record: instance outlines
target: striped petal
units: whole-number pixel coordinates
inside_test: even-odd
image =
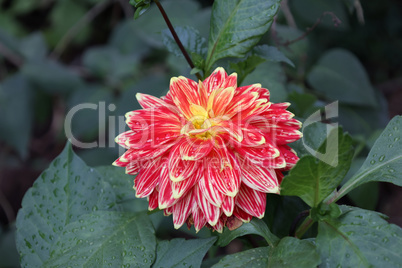
[[[278,147],[278,148],[281,154],[284,158],[286,162],[286,168],[287,170],[292,168],[297,162],[299,159],[295,152],[292,148],[287,145],[282,145]]]
[[[226,195],[234,197],[237,193],[239,189],[240,183],[240,173],[239,166],[237,161],[231,153],[229,153],[225,146],[222,148],[214,149],[215,152],[206,158],[207,174],[204,176],[208,176],[211,181],[213,181],[217,189],[222,193]]]
[[[149,108],[153,107],[166,106],[169,104],[165,102],[165,101],[161,99],[147,94],[137,93],[136,96],[137,101],[138,101],[142,108],[146,109]]]
[[[196,138],[186,137],[182,139],[181,139],[177,146],[179,147],[179,151],[182,160],[198,160],[204,157],[209,154],[213,147],[213,144],[211,139],[202,139]]]
[[[195,172],[199,165],[199,161],[183,160],[182,161],[182,157],[180,153],[180,144],[178,144],[170,151],[168,163],[169,173],[170,178],[173,182],[177,182],[182,181],[186,179],[192,175]]]
[[[220,216],[220,209],[209,202],[208,201],[204,196],[202,192],[197,185],[196,187],[195,185],[196,198],[198,206],[200,207],[208,223],[212,226],[214,226],[217,222]]]
[[[158,208],[158,191],[155,189],[148,197],[148,203],[149,201],[148,209],[149,211],[156,210],[154,209]]]
[[[235,206],[233,213],[233,215],[242,221],[248,223],[246,222],[250,222],[252,218],[252,215],[249,214],[244,211],[237,206]]]
[[[239,193],[236,198],[236,205],[242,210],[248,214],[258,218],[262,218],[263,217],[265,213],[266,201],[266,193],[254,190],[246,186],[242,185],[240,189]]]
[[[223,201],[224,195],[219,191],[218,191],[214,181],[213,178],[208,176],[207,171],[204,177],[203,175],[202,177],[199,181],[198,185],[200,190],[205,198],[212,204],[217,207],[221,207]]]
[[[193,202],[193,204],[191,210],[193,222],[196,232],[197,232],[204,227],[207,222],[206,218],[203,212],[200,207],[199,207],[197,202]],[[195,191],[194,189],[193,195],[195,196]]]
[[[191,211],[191,204],[193,200],[193,196],[191,194],[187,194],[186,196],[182,198],[173,206],[173,210],[172,215],[173,213],[173,219],[174,227],[175,229],[179,229],[185,222],[189,216]]]
[[[185,194],[200,180],[202,176],[203,170],[201,167],[200,169],[195,172],[190,176],[186,179],[181,181],[171,183],[173,193],[173,197],[176,199],[180,198]]]
[[[268,169],[262,166],[257,165],[250,162],[251,161],[244,160],[241,165],[242,169],[242,174],[241,179],[243,183],[252,189],[262,192],[267,193],[279,193],[279,185],[277,179],[276,172],[272,169]]]
[[[219,233],[222,233],[223,231],[224,226],[225,224],[223,219],[219,218],[217,222],[214,226],[212,226],[213,229]]]
[[[164,166],[161,173],[159,183],[159,193],[158,195],[159,209],[165,209],[170,207],[175,204],[178,200],[173,197],[173,193],[172,189],[171,184],[172,183],[169,177],[168,170],[166,166]]]
[[[140,174],[136,177],[134,181],[136,192],[136,196],[137,198],[141,198],[149,196],[153,191],[158,183],[161,175],[161,165],[157,166],[155,164],[156,161],[149,161],[141,170]]]
[[[224,69],[220,67],[219,67],[215,69],[210,76],[203,81],[203,84],[207,92],[208,97],[211,93],[212,92],[220,88],[222,88],[222,86],[225,82],[225,81],[228,76]]]
[[[190,108],[191,104],[195,104],[199,105],[198,87],[197,83],[191,80],[181,76],[182,77],[173,77],[170,82],[170,89],[169,93],[172,99],[175,104],[180,110],[186,118],[191,118],[192,114]]]
[[[228,105],[232,100],[235,92],[235,88],[231,87],[227,87],[229,88],[224,88],[217,93],[213,100],[212,109],[215,116],[224,115],[225,110]]]
[[[266,138],[266,142],[264,147],[252,148],[254,147],[248,147],[242,146],[236,147],[236,150],[242,157],[250,159],[250,161],[257,164],[261,164],[263,161],[276,158],[279,157],[280,153],[276,146],[272,145]]]
[[[229,196],[225,196],[224,200],[221,207],[224,214],[228,217],[229,217],[233,214],[234,206],[235,208],[235,203],[234,198]]]

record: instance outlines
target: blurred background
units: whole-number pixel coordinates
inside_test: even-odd
[[[75,148],[79,156],[90,166],[109,165],[118,157],[119,151],[113,140],[116,135],[124,130],[124,113],[140,108],[135,98],[137,91],[162,97],[168,89],[170,77],[182,75],[196,79],[184,59],[169,52],[165,47],[161,33],[167,27],[155,5],[137,20],[133,20],[134,10],[127,0],[0,0],[0,267],[18,267],[18,256],[15,250],[13,225],[24,194],[38,176],[61,151],[66,143],[65,119],[72,108],[84,103],[96,105],[77,111],[71,119],[71,134],[81,142],[97,142],[98,146],[88,149]],[[295,114],[302,120],[310,115],[315,109],[335,100],[340,100],[339,122],[353,137],[358,150],[352,169],[357,170],[375,140],[392,117],[402,113],[402,2],[398,0],[368,1],[348,0],[283,0],[282,8],[269,32],[262,38],[261,43],[277,46],[295,64],[295,68],[284,64],[267,62],[260,65],[242,84],[260,83],[271,90],[272,102],[290,101]],[[372,183],[356,190],[342,201],[365,208],[378,210],[390,216],[390,221],[402,226],[402,189],[392,185]],[[193,27],[208,40],[212,1],[194,0],[166,0],[161,2],[174,25]],[[367,95],[349,91],[349,87],[361,88],[371,93]],[[221,62],[223,66],[230,70],[229,62]],[[344,76],[339,77],[333,74],[341,70]],[[309,34],[295,42],[290,42],[305,34]]]

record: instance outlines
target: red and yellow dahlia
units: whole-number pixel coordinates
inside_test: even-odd
[[[137,100],[144,109],[126,113],[126,122],[131,130],[120,134],[115,141],[128,150],[115,161],[114,165],[125,167],[128,174],[137,175],[133,183],[137,198],[147,197],[149,201],[149,210],[163,209],[166,215],[172,214],[175,228],[180,227],[186,222],[190,227],[193,223],[197,232],[206,225],[220,232],[225,225],[232,229],[239,225],[240,221],[249,222],[253,217],[262,218],[265,212],[267,193],[279,193],[279,185],[283,177],[282,172],[291,169],[299,159],[287,144],[295,141],[303,135],[298,131],[302,124],[293,118],[293,114],[286,110],[290,103],[269,103],[270,92],[259,84],[237,87],[237,73],[227,75],[223,68],[218,68],[207,78],[199,83],[184,77],[172,77],[169,91],[165,97],[159,98],[144,94],[137,94]]]

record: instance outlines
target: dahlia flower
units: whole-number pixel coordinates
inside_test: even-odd
[[[121,134],[116,138],[116,142],[128,150],[113,163],[126,169],[127,174],[137,175],[133,183],[137,198],[147,197],[149,202],[149,210],[163,209],[166,216],[172,214],[175,228],[180,228],[185,222],[189,227],[193,224],[197,232],[206,225],[221,233],[224,226],[233,229],[255,217],[262,218],[265,212],[267,193],[279,193],[279,186],[283,176],[282,172],[291,169],[299,159],[287,144],[295,141],[303,135],[298,130],[301,126],[300,122],[292,118],[294,114],[286,110],[290,103],[270,103],[270,92],[259,84],[237,87],[237,73],[228,76],[223,68],[217,68],[210,76],[203,81],[196,82],[184,77],[172,77],[170,84],[170,89],[165,97],[158,98],[144,94],[136,94],[137,99],[143,109],[126,113],[126,122],[131,129]]]

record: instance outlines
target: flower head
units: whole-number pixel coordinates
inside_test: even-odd
[[[266,193],[279,193],[279,185],[283,177],[282,172],[294,166],[298,159],[295,153],[287,144],[297,140],[303,135],[298,130],[302,124],[293,118],[293,114],[286,110],[290,103],[273,103],[269,102],[270,92],[259,84],[237,87],[237,77],[235,73],[228,76],[223,68],[217,68],[208,78],[198,83],[184,77],[172,78],[169,91],[165,97],[159,98],[144,94],[137,94],[137,98],[143,109],[126,113],[126,121],[131,130],[120,134],[115,141],[128,150],[115,161],[115,165],[125,167],[128,174],[137,175],[134,182],[137,197],[148,198],[150,211],[158,208],[163,209],[166,215],[173,214],[173,222],[177,229],[185,223],[193,225],[197,231],[206,225],[220,232],[225,225],[234,229],[242,222],[248,222],[254,217],[261,218],[265,215]]]

